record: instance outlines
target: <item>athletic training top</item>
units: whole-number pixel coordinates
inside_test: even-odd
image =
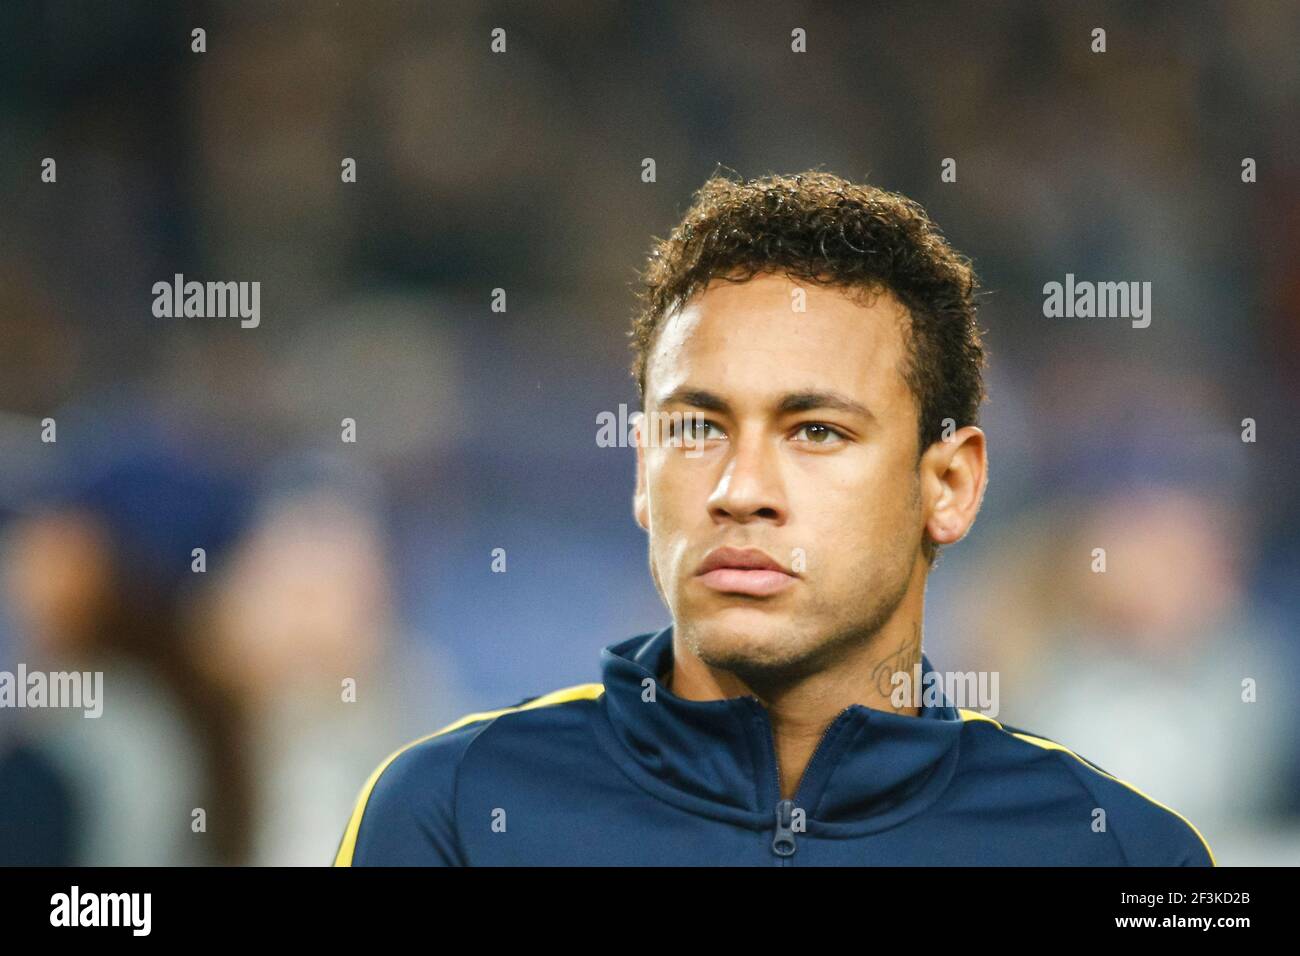
[[[672,627],[612,644],[601,652],[602,682],[564,688],[501,710],[471,714],[389,756],[365,783],[336,855],[335,865],[543,865],[866,866],[870,865],[1215,866],[1213,854],[1198,830],[1184,817],[1056,742],[1019,730],[971,710],[923,705],[915,717],[852,704],[831,722],[808,764],[793,800],[782,800],[769,714],[754,696],[695,702],[674,695],[658,682],[672,662]],[[922,681],[934,669],[922,654]]]

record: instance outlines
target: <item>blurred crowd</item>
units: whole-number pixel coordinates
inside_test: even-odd
[[[328,863],[363,779],[394,748],[459,717],[597,678],[600,647],[669,622],[646,571],[646,540],[631,518],[634,450],[597,446],[597,414],[636,404],[626,336],[634,271],[718,163],[746,176],[819,167],[918,199],[981,273],[989,351],[990,490],[972,535],[944,554],[930,584],[925,649],[938,668],[1000,671],[999,719],[1061,742],[1196,822],[1223,863],[1300,862],[1300,515],[1296,514],[1300,328],[1300,8],[1290,4],[930,5],[895,3],[809,8],[648,3],[168,5],[129,2],[0,6],[0,667],[104,672],[105,712],[0,710],[0,863]],[[1153,324],[1043,317],[1042,285],[1065,277],[1153,283]],[[201,280],[260,281],[262,320],[153,317],[151,286],[178,273]],[[792,28],[808,30],[808,53],[790,52]],[[1093,27],[1107,28],[1107,53],[1089,51]],[[1242,158],[1257,160],[1258,183],[1241,182]],[[496,26],[508,31],[505,55],[488,47]],[[40,181],[42,158],[57,160],[57,182]],[[340,181],[342,158],[356,159],[357,182]],[[945,157],[957,159],[957,182],[939,181]],[[191,52],[192,28],[206,29],[206,53]]]

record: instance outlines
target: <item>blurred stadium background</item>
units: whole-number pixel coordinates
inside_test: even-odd
[[[914,196],[975,262],[988,290],[991,485],[975,531],[942,559],[930,587],[926,650],[940,668],[1000,671],[1000,718],[1062,742],[1192,819],[1224,864],[1300,863],[1298,403],[1300,356],[1300,6],[1285,3],[999,4],[573,3],[3,3],[0,23],[0,668],[103,670],[107,703],[99,721],[66,711],[0,710],[0,863],[328,863],[363,778],[395,746],[463,715],[595,678],[601,646],[669,623],[646,570],[645,539],[630,517],[634,451],[596,446],[596,414],[636,404],[626,337],[634,270],[718,163],[745,176],[818,167]],[[1065,275],[1153,282],[1154,321],[1043,318],[1041,286]],[[261,327],[245,330],[236,319],[155,319],[151,285],[173,277],[261,282]],[[208,573],[189,572],[196,541],[208,547]],[[1107,28],[1108,53],[1088,51],[1092,27]],[[1108,574],[1089,571],[1095,546],[1108,548]],[[340,443],[339,421],[357,419],[358,443]],[[958,182],[940,183],[942,158],[958,159]],[[1241,703],[1243,676],[1258,680],[1259,702]],[[507,29],[508,53],[488,50],[493,27]],[[340,183],[341,158],[357,159],[357,183]],[[808,30],[808,53],[790,52],[792,28]],[[357,679],[357,703],[340,703],[340,680]],[[58,160],[57,185],[38,178],[45,156]],[[1241,183],[1242,158],[1258,161],[1259,182]],[[39,442],[43,418],[57,420],[58,443]],[[207,30],[207,53],[190,52],[192,28]],[[492,289],[507,289],[508,312],[490,311]],[[490,573],[496,547],[507,549],[508,573]],[[195,807],[207,810],[207,834],[190,832]],[[1240,440],[1244,417],[1258,421],[1258,442]],[[642,158],[655,158],[657,182],[641,182]]]

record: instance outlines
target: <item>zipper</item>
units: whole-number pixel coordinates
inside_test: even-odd
[[[771,848],[779,866],[791,866],[790,859],[798,849],[792,825],[793,810],[798,806],[798,799],[809,770],[817,759],[829,734],[851,709],[852,705],[839,712],[823,732],[812,754],[796,787],[794,799],[781,799],[780,767],[770,720],[765,709],[757,697],[750,695],[750,699],[760,713],[769,748],[773,758],[772,762],[775,790],[779,798],[775,808],[775,826]]]
[[[793,829],[791,827],[793,809],[795,805],[794,801],[789,799],[781,799],[776,806],[776,826],[772,846],[773,853],[782,858],[792,857],[797,848]]]

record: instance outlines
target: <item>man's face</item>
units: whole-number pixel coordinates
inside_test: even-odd
[[[678,413],[691,422],[698,411],[707,423],[693,432],[694,446],[647,445],[644,428],[638,441],[637,521],[648,533],[652,575],[673,616],[676,630],[701,661],[743,675],[810,673],[875,632],[924,573],[920,549],[924,531],[918,471],[917,404],[903,378],[906,312],[888,292],[860,305],[836,289],[764,274],[742,284],[716,280],[683,309],[664,318],[648,363],[646,415]],[[751,571],[697,573],[710,552],[723,547],[760,550],[793,576]],[[796,288],[806,297],[806,311],[796,311]]]

